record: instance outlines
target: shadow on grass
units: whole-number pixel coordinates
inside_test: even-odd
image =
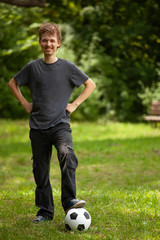
[[[124,150],[128,153],[132,153],[137,152],[146,153],[142,151],[147,151],[147,152],[151,151],[156,155],[160,155],[160,137],[147,137],[143,138],[137,138],[115,139],[109,139],[109,138],[102,140],[98,140],[94,141],[90,140],[84,141],[74,141],[74,145],[75,151],[80,151],[83,155],[82,151],[87,152],[91,155],[95,153],[99,153],[99,154],[103,153],[107,154],[108,153],[114,154],[115,151],[119,151]],[[25,142],[9,142],[3,143],[3,140],[0,144],[0,156],[3,157],[8,157],[12,154],[17,155],[22,153],[31,154],[31,145],[29,140]],[[102,159],[103,162],[106,159]],[[87,163],[85,164],[91,164],[89,163],[85,162]],[[125,160],[125,155],[124,158]]]
[[[7,158],[13,155],[19,157],[20,154],[30,154],[31,156],[31,147],[30,142],[25,142],[27,143],[23,142],[24,143],[20,142],[13,142],[9,143],[1,143],[0,146],[0,156],[4,158]]]
[[[160,168],[159,160],[160,154],[160,137],[144,137],[146,138],[124,139],[108,139],[93,141],[74,142],[75,151],[79,160],[79,166],[77,170],[78,188],[95,188],[107,189],[111,187],[132,188],[136,188],[140,186],[148,186],[153,189],[160,188],[160,174],[159,176]],[[0,146],[0,162],[2,166],[1,171],[1,178],[4,174],[6,179],[12,177],[12,175],[21,177],[22,178],[30,175],[32,178],[31,168],[27,168],[33,164],[30,160],[32,155],[31,150],[30,141],[25,142],[1,143]],[[59,179],[59,171],[57,172],[59,165],[54,163],[55,172],[54,170],[54,177]],[[5,187],[5,179],[3,182],[3,187]],[[56,156],[56,152],[52,153]]]

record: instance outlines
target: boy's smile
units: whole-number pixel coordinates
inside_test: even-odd
[[[60,47],[60,42],[58,42],[57,37],[56,35],[52,35],[48,33],[44,33],[39,41],[39,43],[41,47],[44,54],[45,55],[54,55],[56,52],[58,47]]]

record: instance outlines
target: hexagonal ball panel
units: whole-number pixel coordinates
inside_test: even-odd
[[[85,228],[84,224],[79,224],[77,228],[79,231],[83,231]]]
[[[90,219],[90,215],[86,212],[84,212],[84,215],[86,219]]]
[[[74,213],[70,214],[70,218],[73,220],[75,220],[77,218],[78,214],[76,212],[72,212]]]
[[[71,231],[71,229],[69,225],[67,224],[65,224],[66,229],[70,231]]]

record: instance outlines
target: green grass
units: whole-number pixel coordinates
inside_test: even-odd
[[[35,186],[32,172],[31,149],[28,135],[29,129],[27,121],[18,121],[0,120],[0,185],[1,189],[0,196],[0,239],[5,240],[62,240],[95,239],[99,240],[103,239],[112,240],[149,240],[160,239],[160,132],[160,128],[151,128],[150,125],[140,124],[106,123],[107,124],[89,123],[72,123],[72,132],[74,143],[74,148],[79,161],[79,166],[77,170],[77,197],[87,200],[86,209],[90,212],[92,219],[92,223],[90,228],[87,232],[81,233],[78,232],[74,233],[65,230],[64,223],[64,219],[65,215],[61,206],[60,195],[60,172],[55,149],[53,152],[51,166],[51,181],[55,203],[55,216],[54,221],[36,225],[30,224],[35,216],[37,209],[34,204],[34,194]]]

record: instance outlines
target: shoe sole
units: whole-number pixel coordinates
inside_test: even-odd
[[[86,202],[82,200],[78,202],[65,211],[67,213],[70,209],[77,208],[84,208],[84,207],[86,204]]]

